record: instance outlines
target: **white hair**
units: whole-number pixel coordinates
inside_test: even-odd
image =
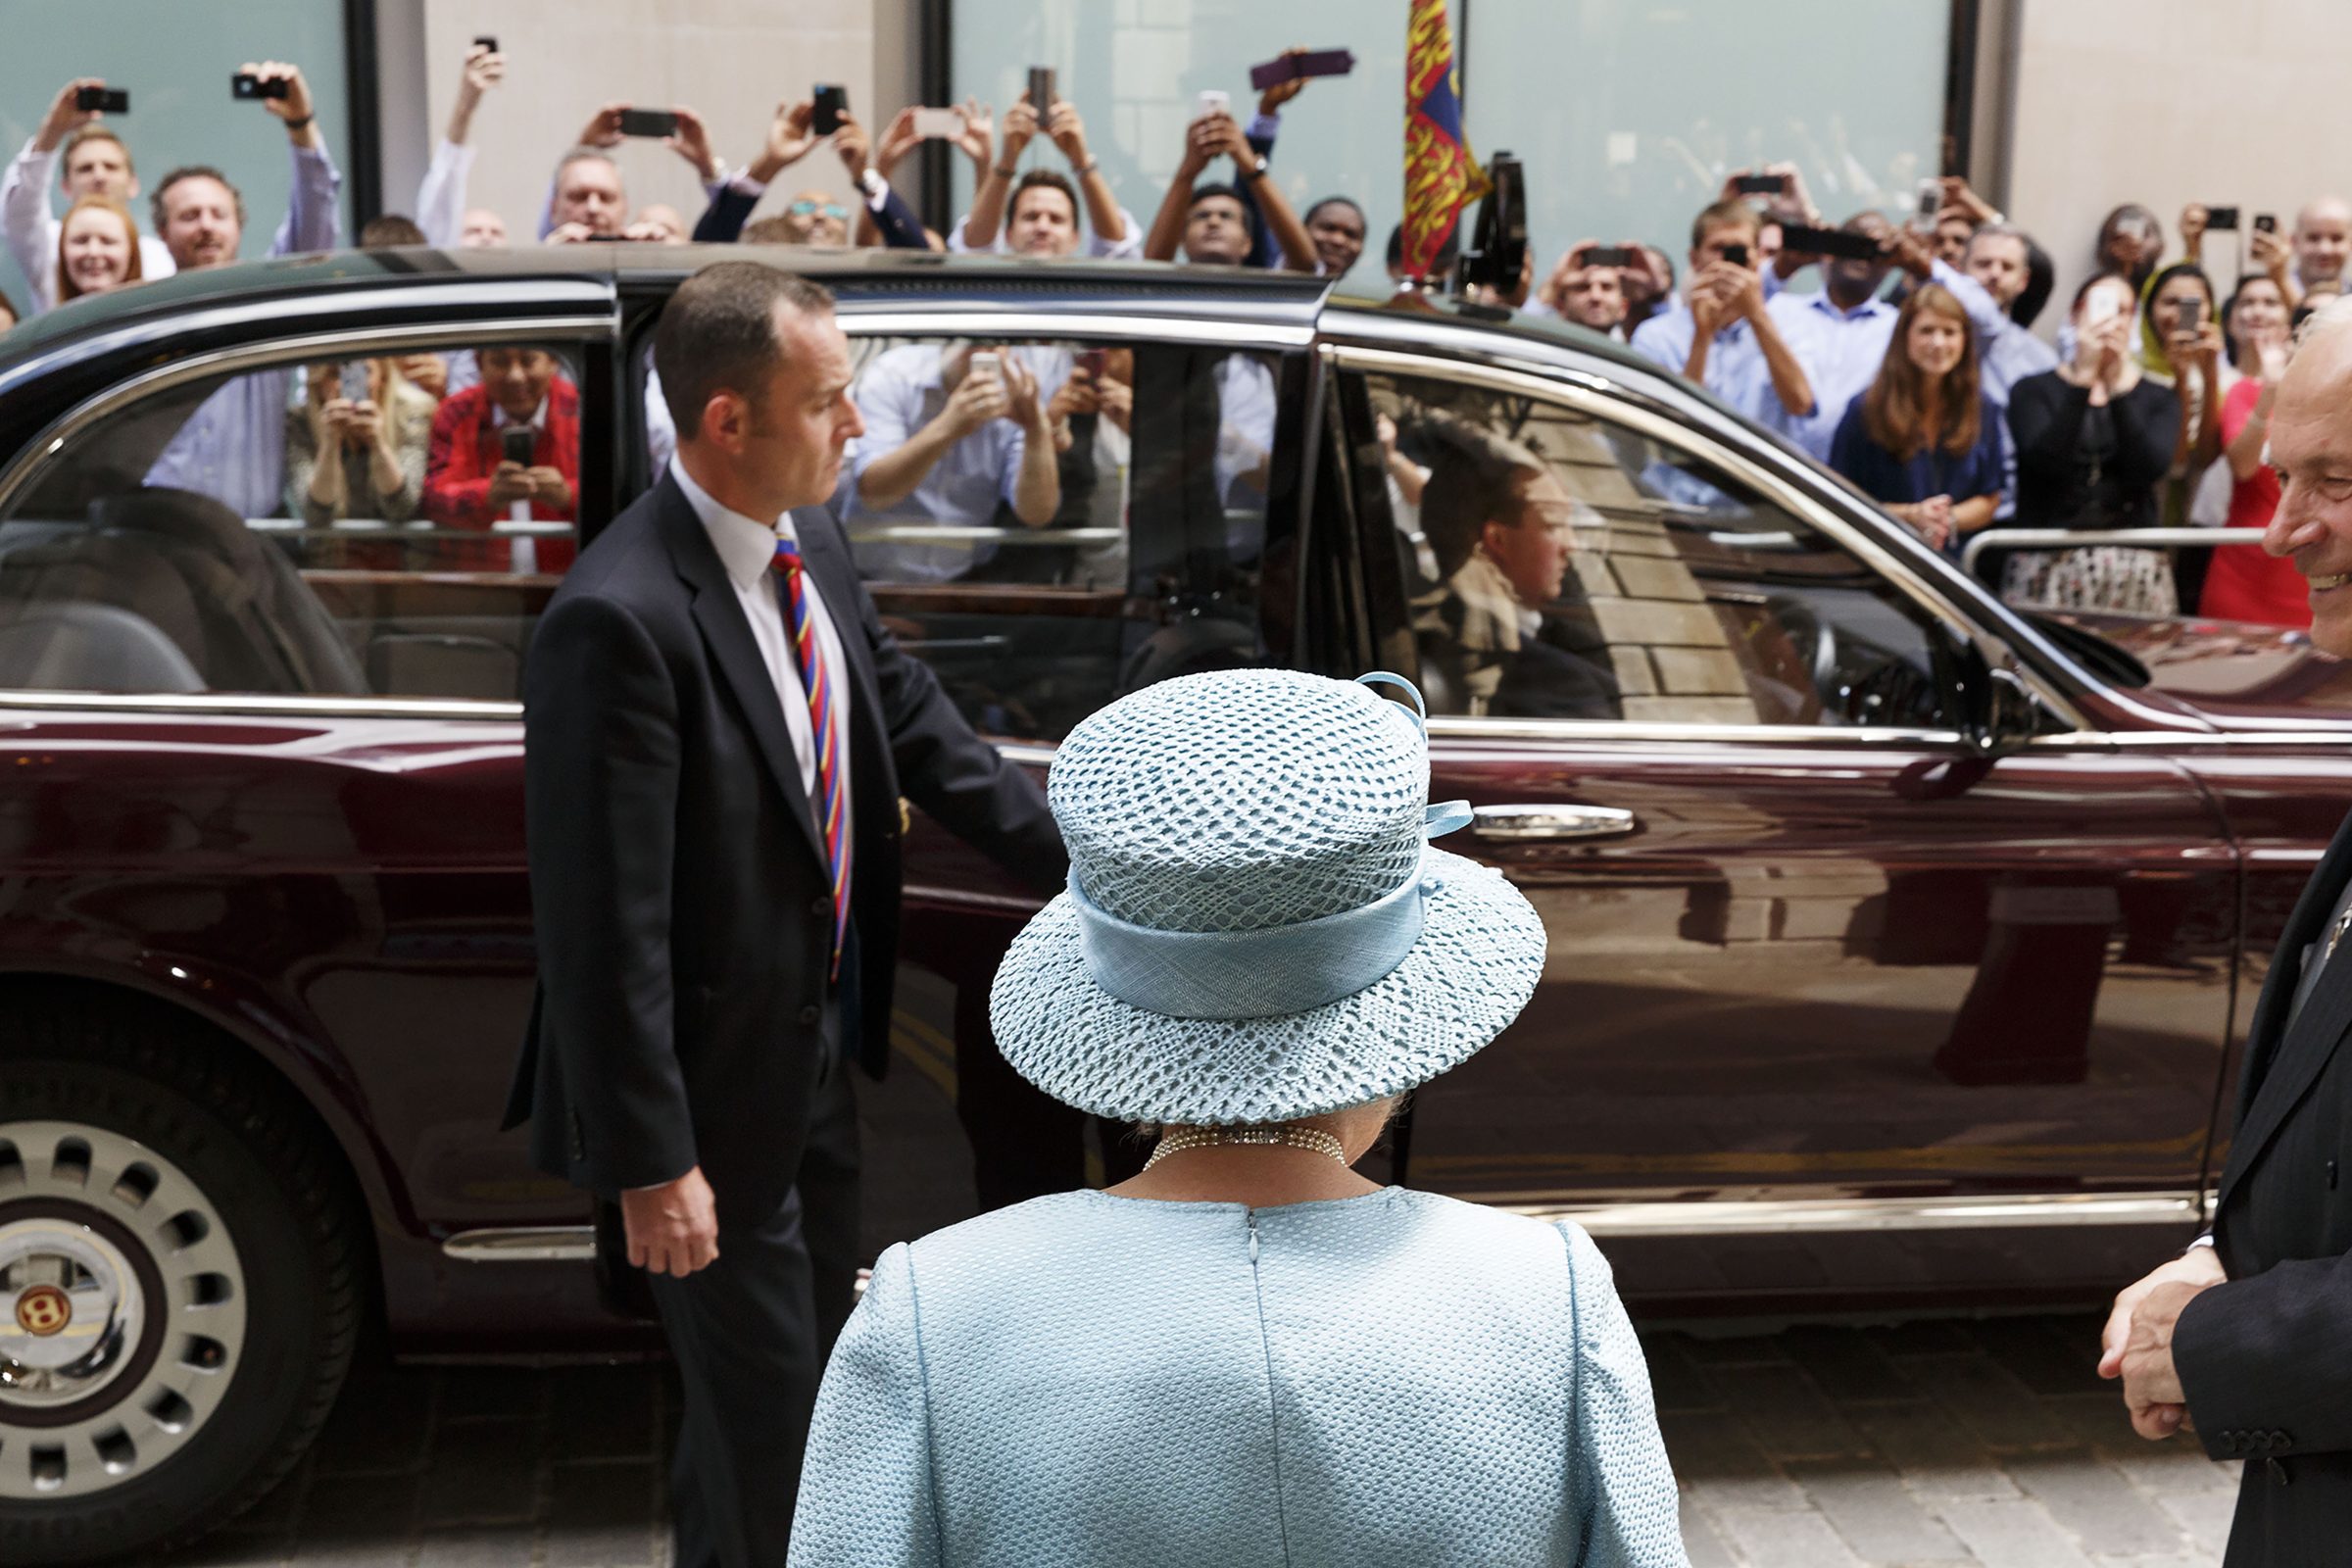
[[[2339,295],[2312,312],[2295,335],[2295,349],[2301,353],[2340,335],[2352,327],[2352,295]]]

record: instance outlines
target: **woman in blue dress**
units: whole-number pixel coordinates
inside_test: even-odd
[[[1294,671],[1200,673],[1134,692],[1079,724],[1054,760],[1048,794],[1071,854],[1070,883],[1014,941],[992,990],[992,1025],[1010,1065],[1054,1098],[1157,1134],[1147,1169],[1115,1188],[1044,1197],[888,1250],[828,1365],[809,1441],[790,1559],[800,1565],[1402,1565],[1543,1564],[1675,1568],[1687,1562],[1642,1356],[1600,1253],[1581,1229],[1368,1181],[1354,1173],[1406,1091],[1456,1065],[1498,1034],[1531,999],[1547,948],[1541,917],[1498,873],[1426,844],[1468,820],[1461,803],[1431,808],[1420,717],[1367,687]]]
[[[1975,330],[1958,299],[1935,283],[1915,289],[1902,306],[1878,375],[1847,407],[1833,438],[1829,464],[1935,547],[1958,558],[1962,537],[1992,522],[2004,484],[2003,419],[1997,405],[1981,393]]]

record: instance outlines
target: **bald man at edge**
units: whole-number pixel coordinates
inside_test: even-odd
[[[2352,1159],[2352,1051],[2341,1049],[2352,1020],[2352,824],[2347,818],[2304,891],[2275,955],[2249,1028],[2234,1127],[2209,1234],[2118,1296],[2103,1337],[2102,1375],[2120,1378],[2134,1429],[2151,1441],[2170,1437],[2188,1421],[2210,1456],[2246,1460],[2224,1568],[2352,1566],[2352,1180],[2339,1179],[2339,1162]],[[2340,658],[2352,658],[2352,299],[2330,305],[2308,323],[2268,420],[2269,460],[2281,479],[2281,499],[2261,547],[2292,562],[2309,584],[2315,645]]]

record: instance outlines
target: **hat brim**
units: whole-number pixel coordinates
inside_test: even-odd
[[[1494,869],[1433,848],[1427,851],[1423,872],[1443,882],[1426,900],[1422,933],[1396,968],[1361,991],[1307,1011],[1251,1019],[1189,1019],[1149,1011],[1114,997],[1095,982],[1081,954],[1077,917],[1067,892],[1049,903],[1014,940],[993,983],[990,1012],[998,1047],[1014,1070],[1052,1098],[1085,1111],[1120,1120],[1209,1125],[1268,1123],[1328,1112],[1409,1090],[1450,1069],[1492,1041],[1528,1004],[1544,967],[1547,944],[1542,920],[1528,901]]]

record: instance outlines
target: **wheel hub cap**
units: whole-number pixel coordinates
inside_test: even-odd
[[[231,1384],[246,1343],[247,1282],[233,1240],[212,1200],[176,1164],[131,1138],[95,1126],[63,1121],[0,1123],[0,1500],[82,1496],[124,1485],[179,1451],[214,1414]]]

